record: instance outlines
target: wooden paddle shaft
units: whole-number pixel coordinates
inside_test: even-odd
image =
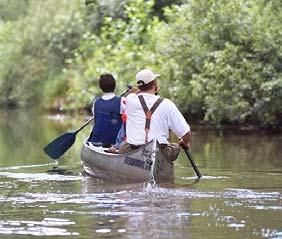
[[[94,120],[94,117],[91,117],[90,119],[77,130],[74,132],[77,133],[83,129],[85,127],[92,121]]]

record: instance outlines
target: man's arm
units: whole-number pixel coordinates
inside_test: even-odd
[[[182,147],[184,149],[189,149],[190,145],[189,141],[190,143],[192,136],[191,131],[192,130],[188,131],[185,135],[180,138],[178,143],[180,147]]]

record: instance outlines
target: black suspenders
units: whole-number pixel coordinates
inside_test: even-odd
[[[143,95],[138,95],[138,97],[142,106],[143,109],[146,116],[145,129],[145,143],[149,142],[148,141],[148,133],[150,128],[151,118],[152,115],[163,100],[163,98],[158,98],[158,99],[149,110],[144,99]]]

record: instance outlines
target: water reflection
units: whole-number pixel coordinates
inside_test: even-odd
[[[6,112],[0,120],[0,235],[12,238],[18,236],[32,236],[74,238],[158,238],[282,238],[282,173],[281,149],[282,137],[278,135],[229,133],[219,136],[215,133],[206,129],[193,127],[196,133],[193,140],[193,152],[195,160],[204,178],[196,182],[195,174],[183,151],[175,164],[175,182],[171,184],[161,184],[154,188],[143,189],[143,184],[128,184],[104,181],[86,176],[81,174],[80,159],[80,150],[83,138],[86,137],[91,127],[80,133],[74,146],[59,160],[58,164],[44,155],[42,148],[55,137],[64,132],[77,128],[83,122],[85,117],[56,116],[51,118],[34,112]]]
[[[215,132],[195,127],[196,133],[193,142],[193,149],[197,158],[201,159],[201,166],[216,169],[225,170],[256,171],[277,171],[277,168],[280,172],[282,171],[281,164],[282,152],[281,148],[282,142],[282,135],[273,135],[260,132],[255,133],[250,131],[249,133],[237,131],[226,132],[222,137],[218,136]]]

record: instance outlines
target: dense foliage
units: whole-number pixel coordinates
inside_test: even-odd
[[[100,73],[111,72],[117,79],[119,92],[123,91],[127,83],[134,83],[135,72],[144,67],[149,67],[160,73],[161,95],[173,99],[183,112],[196,119],[202,119],[219,125],[223,123],[251,123],[275,128],[282,125],[282,2],[274,0],[211,0],[207,1],[189,0],[152,0],[90,1],[87,5],[78,0],[49,0],[45,1],[27,0],[0,0],[0,106],[24,106],[39,105],[44,108],[75,109],[86,107],[96,95],[101,94],[96,84]]]

